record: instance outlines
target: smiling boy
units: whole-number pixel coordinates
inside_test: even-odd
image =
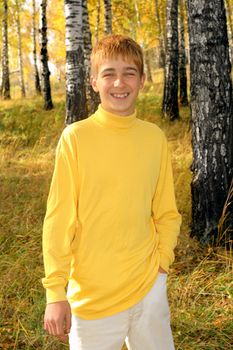
[[[131,64],[122,60],[118,59],[113,59],[109,60],[104,60],[101,64],[99,68],[98,73],[92,76],[92,85],[95,91],[99,92],[101,101],[102,108],[106,111],[114,114],[118,114],[122,116],[126,116],[130,115],[134,112],[135,106],[135,101],[138,95],[139,91],[143,86],[145,78],[144,74],[140,75],[137,67],[135,63],[131,62]]]
[[[166,279],[169,267],[173,260],[181,219],[176,207],[170,158],[166,138],[160,129],[154,124],[140,120],[136,116],[135,105],[138,94],[145,81],[142,49],[132,39],[119,35],[111,35],[101,40],[94,48],[91,56],[92,82],[93,89],[100,94],[101,104],[96,113],[84,120],[72,124],[63,131],[57,147],[55,167],[48,200],[43,232],[43,249],[45,268],[45,276],[43,284],[47,291],[47,303],[44,320],[44,327],[48,332],[64,341],[69,332],[70,350],[120,350],[125,340],[129,349],[136,350],[170,350],[174,349],[170,323],[169,308],[167,300]]]

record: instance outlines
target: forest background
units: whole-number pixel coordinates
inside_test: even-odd
[[[66,110],[66,56],[64,2],[60,0],[49,0],[47,6],[47,21],[48,49],[51,90],[53,108],[44,110],[44,96],[35,91],[32,24],[32,0],[8,0],[8,27],[10,86],[11,99],[0,100],[0,270],[1,277],[0,294],[0,349],[54,349],[58,350],[67,349],[67,346],[46,335],[43,329],[43,315],[45,304],[44,290],[41,285],[41,279],[44,275],[41,248],[41,233],[47,198],[54,162],[55,147],[64,125]],[[160,126],[167,135],[171,149],[178,206],[183,218],[182,228],[176,252],[176,260],[172,267],[168,282],[169,301],[171,306],[172,324],[176,349],[187,350],[196,349],[232,349],[233,324],[232,319],[233,308],[232,301],[233,294],[232,275],[232,250],[225,246],[217,247],[210,244],[204,246],[194,237],[190,237],[192,217],[192,203],[190,186],[192,178],[191,168],[193,157],[191,142],[190,107],[179,103],[179,118],[173,121],[163,116],[161,108],[164,96],[164,68],[161,62],[160,35],[166,35],[166,9],[168,1],[130,1],[114,0],[112,4],[112,32],[130,35],[141,44],[145,52],[147,74],[148,78],[145,87],[138,100],[137,108],[140,118],[153,122]],[[102,1],[92,0],[88,2],[89,20],[93,44],[105,34],[105,20],[104,5]],[[36,42],[38,70],[41,78],[40,47],[40,21],[39,6],[41,2],[37,0],[35,4]],[[18,13],[20,17],[23,73],[25,90],[25,96],[23,96],[20,78],[19,52],[17,30]],[[188,88],[188,99],[190,98],[189,87],[189,48],[187,14],[183,6]],[[233,1],[229,0],[225,2],[228,13],[228,37],[232,48],[231,11]],[[3,18],[3,1],[0,5],[0,19]],[[0,42],[1,58],[3,50],[3,37]],[[160,20],[160,29],[158,21],[158,13]]]

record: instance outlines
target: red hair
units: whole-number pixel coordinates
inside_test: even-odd
[[[93,73],[99,72],[98,71],[99,66],[103,60],[108,59],[114,59],[120,56],[125,60],[129,61],[133,61],[139,70],[140,76],[144,75],[144,69],[143,52],[141,48],[134,40],[127,36],[119,35],[112,34],[105,37],[96,44],[92,51],[91,58],[91,69]]]

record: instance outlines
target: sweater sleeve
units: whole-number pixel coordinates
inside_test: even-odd
[[[177,243],[177,239],[180,229],[181,221],[181,217],[177,210],[174,189],[173,176],[170,155],[166,138],[163,136],[162,152],[161,163],[160,171],[155,193],[152,204],[152,215],[156,230],[159,235],[159,247],[158,247],[160,255],[160,265],[165,271],[169,272],[169,267],[174,260],[174,249]]]
[[[70,131],[70,127],[67,127],[63,132],[57,146],[56,153],[55,166],[49,193],[47,205],[47,209],[44,221],[43,230],[43,252],[45,272],[45,276],[42,280],[43,285],[46,290],[47,303],[49,303],[66,300],[66,287],[70,271],[70,266],[72,255],[71,248],[71,244],[74,238],[77,226],[78,181],[78,171],[77,148],[75,138]]]

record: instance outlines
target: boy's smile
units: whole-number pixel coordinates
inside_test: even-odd
[[[134,112],[136,100],[140,89],[143,87],[145,79],[144,75],[140,76],[139,69],[133,61],[128,62],[119,57],[115,59],[105,59],[99,66],[98,72],[91,78],[93,89],[100,94],[101,104],[104,110],[108,111],[108,112],[124,116],[130,115]]]

